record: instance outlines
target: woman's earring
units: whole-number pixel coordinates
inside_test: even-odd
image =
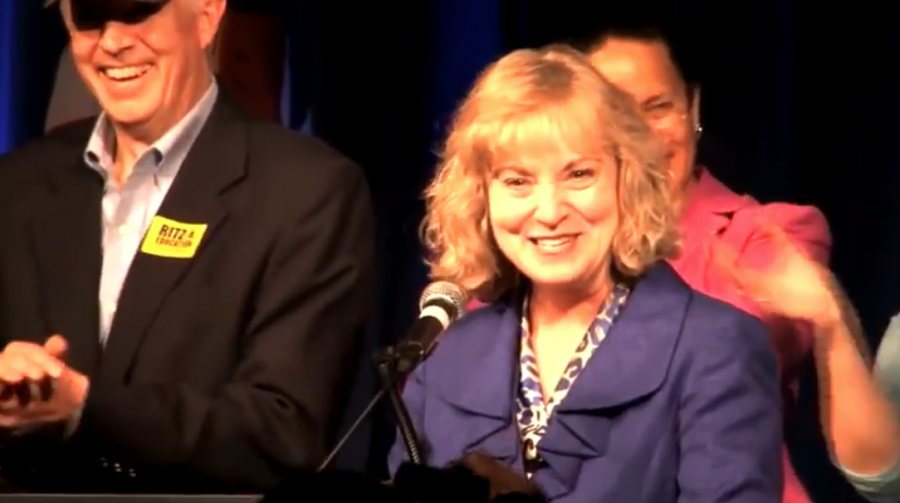
[[[703,128],[701,124],[697,124],[695,128],[695,135],[698,140],[702,135],[703,131]]]

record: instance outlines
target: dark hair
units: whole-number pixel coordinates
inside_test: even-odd
[[[582,52],[590,53],[611,38],[618,38],[661,43],[666,46],[677,70],[690,89],[702,83],[701,59],[696,42],[700,35],[690,18],[690,9],[671,7],[672,2],[664,0],[635,2],[607,2],[600,0],[554,0],[552,12],[530,12],[531,16],[540,17],[532,23],[544,24],[538,35],[542,40],[533,40],[531,44],[565,43]]]

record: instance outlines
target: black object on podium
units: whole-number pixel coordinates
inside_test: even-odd
[[[437,469],[420,465],[406,464],[402,465],[397,472],[394,481],[398,501],[425,503],[455,503],[459,502],[474,503],[482,502],[487,503],[546,503],[546,499],[535,484],[522,475],[515,472],[507,466],[487,455],[472,452],[447,468]]]
[[[392,483],[384,483],[368,475],[349,471],[331,470],[319,473],[310,472],[297,474],[279,488],[265,495],[260,503],[309,503],[347,501],[378,501],[389,503],[545,503],[546,499],[532,482],[495,459],[482,454],[474,453],[465,456],[448,468],[434,468],[419,464],[405,463],[400,466]]]
[[[258,503],[262,497],[258,495],[167,495],[163,494],[153,495],[125,495],[103,494],[0,494],[0,503]]]
[[[381,380],[382,386],[366,407],[331,451],[317,470],[321,472],[328,469],[345,444],[371,414],[377,405],[387,396],[390,400],[400,434],[404,442],[409,459],[413,464],[422,465],[423,461],[420,445],[407,408],[403,402],[399,392],[398,387],[408,375],[425,356],[426,349],[420,342],[413,340],[404,340],[394,346],[390,346],[378,352],[373,359],[375,367]]]

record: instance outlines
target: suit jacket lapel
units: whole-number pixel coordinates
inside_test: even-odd
[[[118,381],[125,378],[141,341],[168,295],[213,241],[227,214],[219,195],[243,176],[247,151],[247,137],[246,124],[225,97],[220,97],[212,113],[180,169],[157,214],[167,219],[184,224],[199,224],[207,226],[197,249],[191,258],[174,258],[155,255],[139,250],[135,256],[122,289],[104,354],[103,365],[104,377]]]
[[[33,222],[34,247],[44,288],[40,293],[48,311],[46,317],[54,323],[50,328],[66,338],[69,344],[67,363],[79,371],[89,375],[94,371],[99,355],[99,282],[102,260],[102,201],[104,186],[102,178],[83,163],[81,155],[84,143],[83,138],[67,147],[64,162],[69,164],[69,169],[54,168],[48,175],[48,197],[46,202],[37,209]],[[39,334],[44,338],[54,334]]]
[[[724,231],[730,222],[732,215],[746,205],[752,203],[752,199],[747,196],[734,193],[715,178],[705,168],[701,168],[700,174],[690,193],[681,218],[680,225],[684,240],[681,252],[678,257],[670,261],[678,271],[703,271],[708,260],[709,251],[706,246],[709,242],[709,237],[718,235]]]
[[[685,284],[668,264],[661,262],[651,267],[637,284],[607,336],[594,353],[566,396],[556,410],[562,413],[604,409],[618,406],[655,391],[664,381],[679,335],[689,296],[689,288],[677,289],[670,288],[673,283]]]
[[[480,420],[468,422],[470,426],[466,434],[467,440],[467,452],[480,451],[511,464],[520,458],[521,443],[515,421],[515,397],[519,376],[518,355],[521,313],[521,296],[516,294],[507,299],[470,314],[458,323],[471,324],[471,333],[463,337],[448,337],[441,342],[445,355],[440,361],[453,367],[434,369],[435,374],[443,376],[437,384],[440,396],[447,402],[464,413],[477,416]]]
[[[466,336],[465,341],[449,337],[441,343],[445,352],[454,356],[445,357],[443,361],[453,361],[455,368],[449,372],[449,377],[438,383],[441,394],[448,402],[461,409],[474,414],[500,419],[508,418],[513,411],[513,402],[518,376],[518,354],[521,313],[514,300],[504,301],[486,307],[484,311],[470,314],[462,323],[471,323],[472,336]],[[464,365],[457,364],[464,361],[468,363]]]
[[[691,292],[668,264],[660,263],[651,268],[638,283],[607,336],[592,356],[566,396],[551,416],[546,433],[538,448],[550,469],[535,475],[549,498],[558,498],[570,492],[575,485],[585,459],[603,456],[607,449],[610,433],[610,418],[628,404],[654,392],[664,383],[680,334],[680,329]],[[672,289],[673,282],[685,286],[680,289]]]

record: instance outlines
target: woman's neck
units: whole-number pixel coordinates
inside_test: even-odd
[[[597,285],[592,288],[583,290],[577,290],[570,287],[561,287],[533,286],[529,300],[529,306],[531,323],[537,325],[552,326],[564,321],[568,323],[572,322],[580,324],[586,320],[588,321],[594,318],[600,305],[605,301],[613,286],[612,278],[607,277]]]

